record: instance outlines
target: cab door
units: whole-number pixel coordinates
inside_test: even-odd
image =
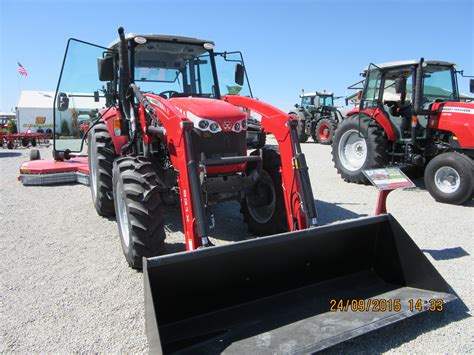
[[[218,79],[219,84],[219,88],[221,95],[236,95],[252,97],[252,92],[250,87],[246,70],[242,54],[241,52],[237,51],[233,52],[215,53],[215,60]],[[239,65],[244,69],[243,83],[236,83],[236,72]]]
[[[382,70],[376,65],[371,63],[368,68],[362,97],[360,103],[360,111],[370,108],[375,108],[379,106],[380,102],[380,91],[382,80]]]
[[[104,82],[99,81],[98,68],[98,59],[110,52],[107,48],[90,43],[75,39],[69,39],[67,44],[59,79],[54,99],[53,117],[54,125],[54,149],[59,152],[68,149],[72,152],[79,153],[84,149],[85,134],[89,126],[97,119],[99,111],[106,107]]]

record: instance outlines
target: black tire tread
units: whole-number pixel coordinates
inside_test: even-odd
[[[288,231],[286,212],[286,206],[284,200],[282,185],[282,180],[280,170],[281,164],[281,160],[279,152],[276,147],[268,146],[263,149],[263,169],[268,172],[274,183],[276,195],[276,208],[273,217],[266,224],[261,224],[253,219],[248,209],[246,200],[242,201],[241,211],[245,223],[247,223],[248,229],[249,232],[258,236],[269,235],[280,233]],[[253,152],[257,153],[258,151]]]
[[[112,183],[112,173],[113,163],[117,156],[115,152],[112,139],[104,122],[100,122],[94,126],[90,133],[89,139],[95,139],[96,142],[98,163],[97,172],[98,176],[97,189],[97,195],[94,202],[95,207],[99,215],[104,216],[115,216],[115,210],[112,195],[113,186]],[[89,164],[91,164],[90,158],[91,156],[91,152],[89,152]],[[92,147],[91,142],[89,142],[89,151]]]
[[[114,174],[119,174],[113,178],[122,178],[122,184],[126,198],[129,212],[128,216],[130,225],[130,236],[131,242],[128,254],[124,247],[124,253],[130,266],[135,269],[142,269],[142,257],[152,257],[162,254],[164,250],[166,234],[164,228],[164,220],[162,209],[160,188],[158,182],[157,175],[153,167],[152,163],[143,157],[128,156],[117,159],[114,170]]]
[[[471,198],[474,193],[474,161],[464,154],[452,151],[440,154],[433,158],[426,166],[424,178],[425,186],[432,197],[438,202],[458,205],[462,204],[471,199]],[[437,189],[434,182],[434,176],[437,169],[444,165],[451,166],[455,168],[460,175],[463,185],[458,188],[460,189],[451,195],[442,192]]]
[[[383,128],[374,120],[367,116],[361,116],[361,127],[368,127],[367,134],[367,159],[365,164],[357,172],[349,172],[344,169],[337,156],[338,152],[338,145],[341,137],[347,128],[352,129],[358,126],[359,115],[354,115],[348,117],[341,123],[336,131],[332,145],[332,158],[335,167],[338,173],[342,177],[344,181],[361,184],[369,184],[368,180],[365,176],[362,171],[368,169],[373,169],[385,167],[388,163],[388,151],[389,143]]]

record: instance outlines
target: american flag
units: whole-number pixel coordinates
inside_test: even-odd
[[[17,61],[18,65],[18,70],[19,74],[26,77],[28,74],[25,68],[18,62]]]

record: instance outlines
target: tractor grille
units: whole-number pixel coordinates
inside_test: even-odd
[[[204,132],[193,129],[192,142],[196,160],[199,161],[202,153],[204,153],[206,158],[214,158],[236,156],[243,156],[247,155],[246,148],[246,131],[242,131],[238,133],[234,132],[222,132],[216,133]]]

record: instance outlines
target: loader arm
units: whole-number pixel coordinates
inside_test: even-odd
[[[161,132],[161,138],[166,141],[174,169],[178,171],[178,184],[180,192],[180,197],[182,218],[187,250],[194,250],[207,242],[208,233],[203,204],[203,200],[199,184],[198,169],[197,164],[194,160],[191,148],[192,147],[190,133],[194,124],[166,100],[157,95],[146,94],[142,96],[138,90],[134,90],[137,97],[140,103],[139,112],[142,131],[147,141],[158,134],[151,132]],[[145,115],[146,111],[152,118],[151,124],[148,124]]]
[[[301,230],[317,224],[314,200],[307,167],[304,155],[301,150],[296,131],[297,121],[293,117],[274,107],[261,101],[248,97],[233,95],[222,96],[222,99],[233,105],[246,108],[250,115],[254,114],[261,117],[261,124],[265,132],[273,134],[278,143],[281,159],[281,169],[282,181],[288,224],[290,230]]]

